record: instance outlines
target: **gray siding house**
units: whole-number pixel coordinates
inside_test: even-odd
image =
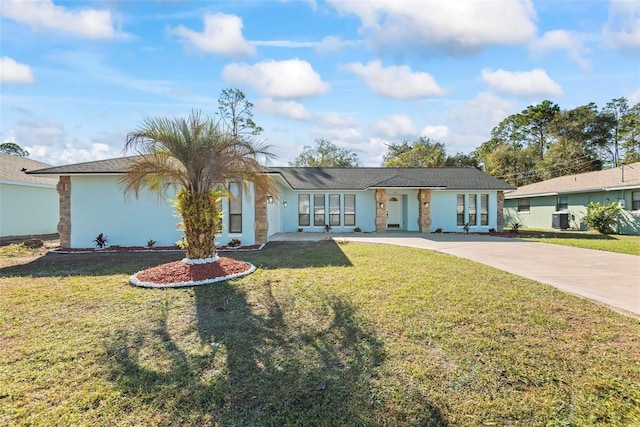
[[[520,187],[516,190],[505,194],[504,212],[506,227],[518,223],[528,228],[587,230],[586,226],[582,220],[586,213],[586,207],[591,201],[603,204],[617,203],[623,209],[623,215],[618,225],[619,234],[640,235],[640,162],[631,164],[609,169],[559,177]]]

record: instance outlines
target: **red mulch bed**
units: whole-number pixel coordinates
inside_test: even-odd
[[[136,274],[135,277],[142,282],[152,283],[156,285],[165,285],[169,286],[178,283],[183,283],[203,281],[234,275],[249,271],[253,267],[249,263],[225,257],[220,257],[218,261],[204,264],[186,264],[181,261],[177,261],[160,265],[143,271]]]
[[[162,246],[149,248],[141,246],[110,246],[102,249],[96,248],[57,248],[51,251],[53,252],[70,253],[116,253],[139,252],[152,252],[175,251],[185,251],[176,246]],[[229,247],[224,246],[215,248],[218,251],[238,251],[259,250],[263,245],[249,245],[251,246]]]

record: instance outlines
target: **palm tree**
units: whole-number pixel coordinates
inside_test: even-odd
[[[273,185],[269,175],[264,173],[259,158],[269,159],[275,156],[268,151],[269,146],[231,133],[223,122],[203,117],[199,111],[193,111],[188,118],[148,118],[144,120],[138,130],[127,135],[124,151],[134,150],[139,154],[128,168],[121,180],[126,195],[132,193],[137,197],[143,187],[160,197],[167,197],[169,189],[176,189],[177,195],[174,204],[182,220],[182,227],[185,234],[187,259],[206,259],[216,256],[215,235],[219,228],[222,215],[219,200],[224,195],[226,184],[236,183],[246,188],[250,182],[267,192],[273,192]]]

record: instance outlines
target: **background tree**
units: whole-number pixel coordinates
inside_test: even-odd
[[[410,143],[405,141],[400,144],[391,144],[387,145],[387,152],[383,155],[382,167],[424,167],[443,166],[447,164],[447,156],[445,146],[442,142],[434,141],[427,137],[421,137],[417,140]]]
[[[530,184],[540,180],[536,170],[536,162],[538,161],[537,152],[535,147],[530,147],[520,148],[516,146],[508,144],[501,144],[493,151],[487,154],[484,161],[484,168],[485,172],[515,186],[520,186]]]
[[[627,164],[640,161],[640,103],[638,103],[629,109],[628,113],[622,118],[620,127],[621,133],[622,147],[624,155],[624,162]]]
[[[602,147],[607,151],[611,158],[611,165],[615,167],[620,165],[620,141],[621,137],[624,133],[624,125],[625,117],[629,112],[628,102],[626,98],[622,97],[611,100],[603,109],[601,113],[603,120],[607,121],[609,128],[609,138]]]
[[[225,125],[229,130],[234,137],[250,135],[257,136],[264,130],[253,121],[253,104],[246,99],[244,93],[237,89],[228,88],[222,90],[218,100],[219,108],[219,113]]]
[[[23,149],[17,144],[13,142],[5,142],[0,145],[0,153],[2,153],[22,157],[29,157],[29,152]]]
[[[295,158],[293,162],[289,162],[289,166],[302,167],[358,167],[362,165],[356,153],[345,148],[341,148],[326,139],[321,138],[315,140],[315,147],[307,146],[303,146],[303,152]]]
[[[447,156],[446,163],[447,166],[472,167],[479,168],[479,164],[477,158],[471,154],[466,154],[459,152],[452,156]]]
[[[545,150],[550,142],[550,127],[555,118],[560,112],[559,106],[548,100],[546,100],[537,105],[528,107],[521,113],[517,117],[516,122],[520,128],[520,132],[524,137],[527,145],[537,147],[538,158],[543,159]]]
[[[598,157],[597,147],[607,138],[608,128],[599,115],[597,107],[594,102],[571,110],[561,111],[554,119],[549,128],[550,133],[554,135],[555,142],[549,145],[545,157],[537,162],[538,173],[542,179],[548,179],[560,176],[585,172],[601,169],[602,163]]]
[[[266,145],[254,143],[253,139],[240,137],[236,130],[226,127],[224,122],[202,117],[201,112],[193,111],[188,118],[149,118],[143,121],[139,129],[127,135],[125,151],[134,150],[140,155],[131,165],[123,176],[121,182],[124,186],[125,194],[132,193],[137,197],[143,187],[160,196],[166,196],[170,187],[178,191],[174,204],[182,220],[182,227],[185,234],[187,258],[196,259],[210,258],[216,255],[215,238],[221,216],[219,201],[227,183],[236,183],[246,188],[247,183],[251,182],[267,191],[273,191],[270,177],[264,173],[258,158],[263,157],[273,157]]]

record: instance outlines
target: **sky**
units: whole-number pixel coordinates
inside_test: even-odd
[[[320,137],[356,153],[364,166],[379,166],[388,144],[428,137],[446,144],[448,154],[469,153],[490,137],[491,129],[510,115],[547,99],[568,110],[594,101],[600,109],[613,98],[626,97],[631,105],[640,102],[640,1],[575,0],[553,1],[504,0],[254,1],[126,0],[87,1],[1,0],[0,5],[0,142],[16,142],[34,158],[54,166],[122,156],[126,135],[138,129],[145,117],[184,117],[194,109],[213,116],[218,112],[218,99],[223,88],[238,88],[254,106],[254,121],[265,130],[258,138],[267,142],[277,157],[270,165],[285,166]]]

